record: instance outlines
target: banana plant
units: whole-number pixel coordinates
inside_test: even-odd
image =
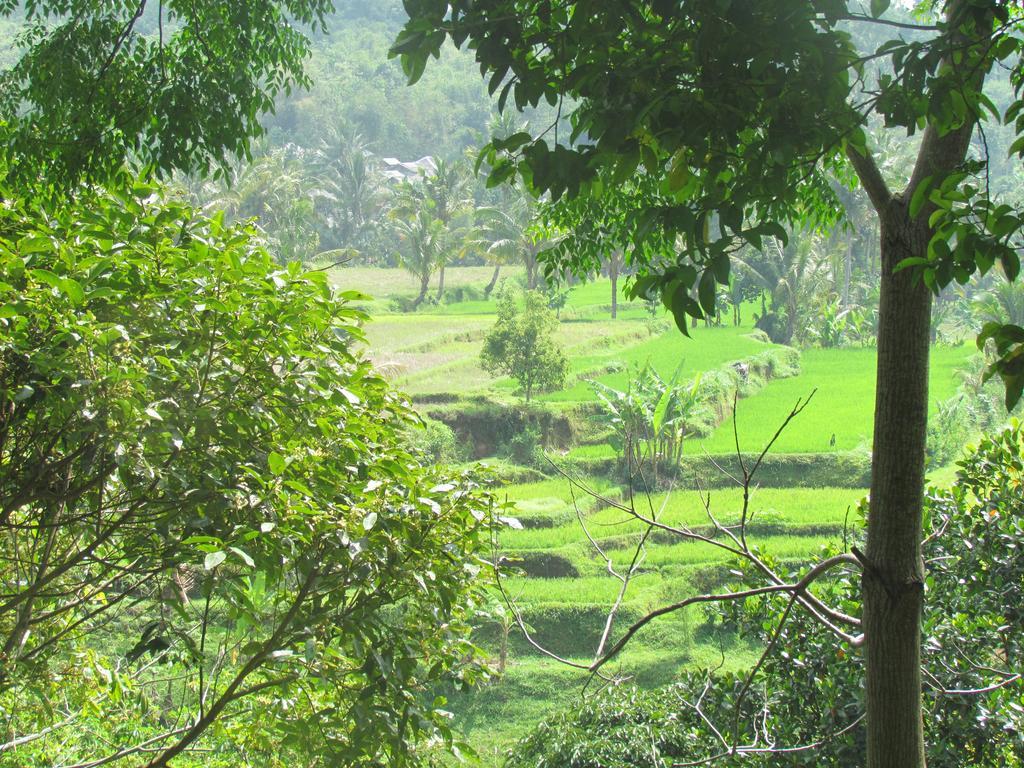
[[[593,382],[593,387],[614,431],[611,442],[619,452],[627,472],[643,472],[645,466],[650,466],[652,483],[657,484],[660,471],[666,467],[675,468],[681,460],[684,442],[691,432],[689,425],[702,405],[701,378],[699,374],[688,384],[680,383],[683,366],[681,362],[667,382],[648,362],[628,383],[623,391],[598,382]]]

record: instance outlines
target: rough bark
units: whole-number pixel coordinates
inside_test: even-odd
[[[865,640],[868,768],[917,768],[925,766],[923,726],[921,711],[920,624],[923,601],[923,567],[920,554],[925,452],[931,293],[912,270],[893,271],[901,259],[925,253],[930,235],[925,226],[911,221],[902,198],[893,198],[881,216],[881,249],[882,263],[872,478],[867,538],[866,567],[863,579],[863,616]]]
[[[893,271],[904,258],[925,255],[932,232],[926,223],[934,207],[927,202],[914,220],[909,215],[909,201],[925,178],[942,178],[964,162],[974,125],[970,122],[944,134],[930,124],[925,130],[908,186],[901,195],[892,195],[872,157],[849,149],[848,156],[879,217],[881,267],[877,374],[873,456],[863,592],[863,621],[865,658],[868,768],[924,768],[926,763],[922,719],[920,624],[924,596],[921,542],[927,407],[931,295],[916,270]],[[948,13],[955,13],[959,3],[952,4]],[[981,87],[982,72],[974,86]]]

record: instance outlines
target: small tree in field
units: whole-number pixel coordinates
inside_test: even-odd
[[[502,290],[498,303],[498,318],[485,340],[481,355],[481,366],[493,375],[499,373],[511,376],[518,382],[527,402],[535,391],[556,389],[562,386],[567,376],[568,366],[564,352],[552,337],[558,325],[557,316],[548,308],[546,298],[536,291],[525,291],[521,305],[514,291]]]

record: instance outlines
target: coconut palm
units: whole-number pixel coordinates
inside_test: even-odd
[[[393,208],[393,216],[407,220],[424,215],[440,224],[435,229],[439,236],[436,267],[439,271],[439,282],[436,297],[439,301],[444,293],[446,265],[461,251],[460,246],[468,231],[468,224],[474,208],[470,185],[470,178],[463,163],[438,160],[435,171],[421,174],[418,178],[402,182],[397,191]]]
[[[761,251],[751,251],[737,258],[740,271],[762,289],[762,313],[757,324],[777,343],[790,343],[802,326],[802,321],[810,309],[816,296],[825,282],[827,267],[817,250],[814,236],[808,236],[784,245],[776,238],[769,238]],[[771,311],[765,304],[764,295],[771,299]]]
[[[429,211],[422,210],[409,217],[396,217],[394,227],[399,243],[398,260],[402,267],[418,279],[420,285],[419,292],[411,306],[415,310],[426,297],[431,277],[442,262],[444,253],[447,247],[447,233],[442,221],[430,215]]]
[[[335,246],[352,248],[367,254],[377,237],[387,198],[377,159],[362,136],[356,131],[332,130],[320,143],[314,159],[319,185],[317,203]]]
[[[319,240],[314,202],[316,185],[294,153],[295,148],[282,148],[258,157],[251,162],[238,165],[232,171],[226,184],[210,191],[211,197],[203,208],[207,210],[223,210],[230,220],[253,220],[266,237],[271,248],[283,262],[310,259],[316,252]]]
[[[551,242],[546,233],[535,225],[536,203],[526,195],[520,194],[504,205],[483,207],[476,210],[477,225],[466,247],[481,255],[496,266],[485,292],[489,296],[497,282],[501,266],[515,262],[523,263],[526,271],[526,290],[536,289],[539,281],[539,255]]]
[[[973,311],[975,316],[982,324],[992,322],[1024,326],[1024,284],[999,280],[994,286],[977,297],[974,302]]]

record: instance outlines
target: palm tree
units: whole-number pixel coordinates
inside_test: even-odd
[[[249,162],[235,167],[226,184],[211,191],[211,197],[203,207],[207,210],[223,210],[230,220],[254,220],[282,261],[305,260],[315,255],[319,241],[316,212],[314,203],[316,184],[305,172],[303,164],[286,148],[274,150]]]
[[[983,323],[994,322],[1001,324],[1009,324],[1024,326],[1024,283],[1012,283],[1005,280],[999,280],[996,285],[980,295],[975,299],[973,309],[975,317]]]
[[[808,310],[814,297],[820,289],[825,275],[824,265],[815,247],[815,241],[813,235],[784,246],[777,238],[768,238],[764,250],[751,252],[737,259],[743,274],[762,289],[762,315],[758,322],[775,342],[789,344],[796,334],[801,320]],[[772,311],[768,313],[764,298],[765,293],[770,298]],[[784,325],[779,325],[780,318]]]
[[[414,310],[423,302],[428,290],[431,277],[442,261],[446,245],[446,232],[441,221],[431,216],[428,211],[421,210],[409,217],[399,217],[395,219],[395,231],[399,241],[398,260],[402,267],[420,280],[420,290],[412,305]]]
[[[376,236],[386,201],[382,177],[379,171],[377,159],[370,150],[362,135],[355,131],[333,130],[321,142],[315,156],[315,162],[320,189],[318,200],[336,247],[353,248],[366,253]]]
[[[489,296],[497,281],[501,266],[514,261],[522,262],[526,270],[526,288],[531,291],[537,288],[539,280],[539,254],[550,245],[551,240],[541,228],[535,225],[536,203],[528,195],[520,194],[502,206],[491,206],[477,209],[478,224],[469,245],[495,264],[495,270],[485,292]]]
[[[478,222],[463,245],[463,252],[478,254],[495,266],[492,276],[485,288],[485,296],[489,298],[498,281],[502,266],[515,258],[517,254],[517,245],[514,222],[507,211],[498,207],[481,207],[474,212]]]
[[[458,244],[467,232],[467,221],[474,208],[473,200],[470,191],[470,179],[463,162],[450,162],[439,160],[434,172],[421,174],[419,178],[406,181],[399,186],[394,207],[394,215],[407,219],[424,214],[440,224],[439,233],[443,233],[436,258],[439,271],[439,282],[436,296],[439,301],[442,297],[445,285],[445,269],[449,261],[460,251]]]

